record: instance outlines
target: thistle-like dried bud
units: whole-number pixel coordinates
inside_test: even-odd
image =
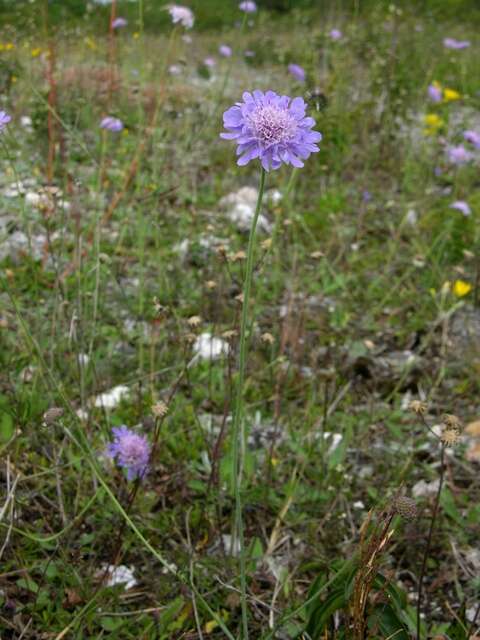
[[[447,429],[454,430],[460,432],[462,428],[462,425],[460,420],[457,416],[450,414],[444,414],[443,418],[443,422]]]
[[[64,413],[64,409],[59,407],[52,407],[45,412],[43,416],[43,424],[46,426],[50,426],[57,422],[58,419],[61,418]]]
[[[418,415],[424,416],[426,414],[428,407],[428,405],[424,402],[417,400],[415,400],[410,403],[409,408],[412,411]]]
[[[407,520],[414,520],[417,516],[417,508],[416,504],[414,500],[405,496],[401,496],[395,500],[394,508],[399,515],[403,518]]]
[[[441,436],[441,440],[447,447],[451,447],[458,443],[459,439],[459,433],[457,429],[449,428],[447,427],[443,432]]]
[[[192,316],[187,320],[189,326],[194,327],[196,327],[200,325],[202,320],[200,316],[196,315]]]
[[[157,417],[163,418],[168,412],[168,408],[167,404],[162,401],[159,401],[152,406],[152,413]]]

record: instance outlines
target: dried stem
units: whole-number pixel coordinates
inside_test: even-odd
[[[422,602],[423,586],[427,563],[430,552],[431,543],[439,506],[440,498],[444,480],[445,464],[445,444],[442,443],[440,461],[440,481],[435,500],[430,526],[424,555],[419,579],[417,609],[417,640],[421,640],[421,606]]]

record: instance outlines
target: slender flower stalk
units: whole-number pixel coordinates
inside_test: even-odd
[[[256,230],[264,193],[266,172],[280,168],[282,164],[303,167],[303,161],[320,149],[316,144],[323,136],[311,128],[316,124],[312,117],[306,117],[306,105],[301,97],[293,98],[279,95],[273,91],[264,92],[257,90],[243,93],[243,102],[238,102],[224,113],[223,119],[226,131],[220,135],[223,139],[235,141],[237,145],[237,165],[242,166],[253,160],[261,163],[261,173],[258,197],[248,242],[246,271],[243,290],[243,301],[240,330],[239,357],[239,368],[237,380],[233,421],[232,446],[233,469],[232,486],[235,502],[234,534],[239,546],[242,620],[242,640],[248,640],[248,616],[243,514],[242,505],[242,486],[245,443],[245,429],[243,417],[245,376],[248,338],[250,292],[252,281]]]
[[[243,465],[245,442],[245,431],[243,417],[243,399],[247,350],[247,336],[248,314],[253,268],[254,248],[257,224],[262,204],[265,184],[265,170],[262,166],[260,184],[257,202],[248,242],[246,272],[243,290],[243,301],[240,331],[239,358],[239,369],[236,387],[236,397],[233,421],[232,447],[233,459],[233,490],[235,498],[235,532],[240,550],[240,569],[243,640],[248,640],[248,612],[246,596],[246,564],[244,544],[244,535],[242,505],[242,487]]]

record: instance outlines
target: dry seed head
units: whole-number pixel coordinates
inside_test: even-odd
[[[64,409],[59,407],[52,407],[45,412],[43,416],[43,422],[45,426],[50,426],[57,422],[58,419],[61,418],[64,413]]]
[[[457,416],[450,414],[444,414],[443,418],[443,422],[448,429],[456,430],[457,431],[461,431],[462,427],[461,421],[460,420]]]
[[[415,400],[410,403],[409,408],[412,411],[418,415],[425,416],[426,412],[427,414],[428,405],[424,402],[417,400]]]
[[[199,326],[202,320],[200,316],[196,315],[189,317],[188,321],[189,326],[194,327],[195,327]]]
[[[231,339],[237,335],[237,331],[233,330],[228,330],[222,333],[222,337],[228,340]]]
[[[246,255],[245,251],[241,250],[233,254],[230,254],[228,258],[230,261],[234,262],[246,259]]]
[[[235,301],[236,299],[239,303],[243,304],[244,299],[244,295],[245,294],[241,293],[236,296],[235,297]]]
[[[265,250],[267,250],[271,247],[272,243],[272,239],[270,238],[268,238],[261,242],[261,248]]]
[[[323,257],[324,257],[324,253],[321,251],[318,250],[311,253],[310,256],[313,259],[319,259]]]
[[[262,334],[261,337],[262,342],[268,343],[269,344],[273,344],[275,340],[273,335],[270,333],[266,332]]]
[[[211,290],[217,287],[217,283],[213,280],[210,280],[206,282],[206,287]]]
[[[162,401],[159,401],[152,406],[152,413],[157,417],[163,418],[168,412],[168,408],[167,404]]]
[[[187,333],[184,337],[185,341],[189,343],[194,343],[197,338],[197,336],[195,334],[191,333]]]
[[[417,516],[417,509],[416,504],[414,500],[405,496],[401,496],[395,500],[394,507],[396,512],[403,518],[407,520],[414,520]]]
[[[450,428],[446,428],[443,432],[441,436],[441,440],[447,447],[452,446],[458,443],[459,439],[459,432],[455,429]]]

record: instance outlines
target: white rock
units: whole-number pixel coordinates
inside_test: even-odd
[[[130,391],[128,386],[123,385],[118,385],[110,390],[97,396],[94,400],[93,406],[103,408],[115,408],[119,404],[122,399],[128,395]]]
[[[120,565],[116,567],[112,565],[102,565],[102,572],[108,572],[106,584],[110,587],[120,584],[125,584],[125,589],[129,589],[137,585],[137,581],[134,575],[134,568],[124,565]]]
[[[233,538],[230,534],[222,534],[222,542],[226,553],[235,557],[239,556],[241,550],[240,541],[236,538],[234,543]]]
[[[438,491],[440,479],[435,480],[430,482],[423,480],[418,481],[412,488],[412,495],[414,498],[425,497],[432,497],[436,495]]]
[[[206,332],[199,335],[196,339],[193,345],[193,350],[195,354],[194,360],[198,359],[207,360],[213,360],[218,358],[223,355],[227,355],[229,351],[229,346],[227,342],[220,338],[212,336],[212,334]]]

